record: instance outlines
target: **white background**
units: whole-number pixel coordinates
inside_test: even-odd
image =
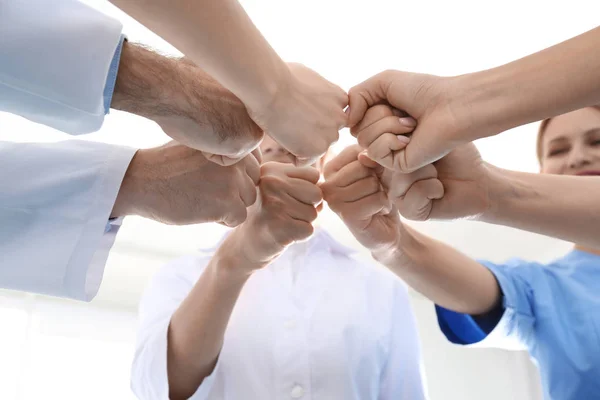
[[[379,71],[391,68],[445,75],[453,75],[497,66],[579,34],[597,25],[600,3],[589,0],[556,1],[520,0],[489,1],[397,0],[344,1],[338,0],[247,0],[242,2],[252,18],[272,45],[285,60],[302,62],[346,89]],[[91,305],[5,291],[0,294],[0,400],[61,399],[130,399],[129,370],[134,341],[136,308],[142,291],[152,273],[168,260],[213,243],[224,229],[217,226],[168,227],[136,218],[129,218],[125,222],[108,263],[102,288]],[[540,399],[537,373],[525,354],[488,350],[461,349],[447,344],[439,332],[431,303],[414,293],[413,301],[419,321],[430,397],[434,400],[507,399]],[[416,224],[419,229],[458,248],[471,256],[498,261],[514,256],[547,261],[568,251],[569,244],[505,228],[461,221],[457,222]],[[532,172],[538,170],[535,155],[535,125],[529,125],[477,143],[484,159],[501,167]],[[113,111],[101,131],[84,138],[137,147],[148,147],[164,143],[168,138],[150,121]],[[51,141],[64,139],[63,135],[13,116],[0,113],[0,140],[29,141]],[[177,54],[176,50],[103,0],[87,0],[90,4],[122,20],[130,40],[144,43],[169,54]],[[334,216],[325,213],[321,222],[339,240],[351,246],[358,246]],[[344,131],[337,150],[353,141]]]

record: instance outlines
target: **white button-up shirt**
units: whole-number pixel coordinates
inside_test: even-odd
[[[373,264],[366,265],[349,257],[350,250],[337,243],[325,232],[318,230],[314,237],[304,244],[294,245],[272,264],[254,273],[243,288],[226,329],[224,344],[214,371],[205,379],[191,399],[198,400],[265,400],[269,399],[346,400],[416,400],[425,398],[421,365],[420,347],[415,322],[405,286],[388,271]],[[167,399],[169,391],[167,373],[167,331],[171,316],[190,291],[210,259],[210,255],[186,257],[169,264],[156,274],[141,303],[139,332],[132,374],[132,388],[141,400]]]

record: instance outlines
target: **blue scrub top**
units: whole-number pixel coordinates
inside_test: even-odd
[[[439,326],[449,341],[458,344],[510,348],[517,344],[527,349],[539,367],[545,400],[585,400],[600,399],[600,256],[575,249],[564,257],[546,265],[520,260],[513,260],[504,265],[497,265],[487,262],[481,262],[495,275],[503,294],[503,300],[499,308],[484,316],[473,317],[436,306]]]

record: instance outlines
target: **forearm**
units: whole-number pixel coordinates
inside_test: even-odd
[[[168,336],[168,375],[171,399],[186,399],[194,394],[204,379],[212,373],[222,346],[225,332],[230,316],[242,289],[250,275],[249,271],[259,268],[259,265],[252,265],[243,257],[235,230],[224,242],[211,261],[188,296],[174,314],[171,320]]]
[[[203,125],[209,124],[209,114],[219,111],[231,113],[245,111],[244,105],[236,96],[213,79],[205,72],[185,59],[169,58],[156,53],[141,46],[125,42],[123,46],[115,90],[111,104],[111,108],[133,113],[154,120],[159,120],[164,117],[175,116],[186,116],[191,119],[197,120],[199,116],[206,116],[206,121],[196,121]]]
[[[411,287],[438,305],[457,312],[466,313],[474,315],[483,314],[493,309],[500,299],[500,291],[497,283],[492,273],[482,265],[451,247],[428,237],[408,227],[403,227],[396,246],[382,254],[373,253],[374,257],[407,283]]]
[[[578,177],[525,173],[491,168],[492,183],[490,191],[492,202],[490,210],[481,217],[482,221],[495,224],[508,226],[600,249],[600,179],[596,177]]]
[[[240,4],[235,0],[148,0],[142,1],[110,0],[116,5],[171,43],[193,61],[235,94],[247,104],[261,104],[268,103],[277,90],[280,82],[284,82],[289,72],[287,67],[258,31]]]
[[[459,100],[468,114],[464,117],[475,131],[474,137],[484,137],[491,136],[514,127],[558,115],[587,106],[600,104],[600,27],[569,40],[529,56],[505,65],[489,70],[457,77],[464,84],[464,94]]]

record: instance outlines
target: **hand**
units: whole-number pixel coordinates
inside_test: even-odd
[[[350,105],[349,123],[352,132],[363,145],[371,142],[388,133],[398,133],[402,128],[400,122],[371,124],[361,123],[368,109],[375,105],[384,103],[404,112],[417,120],[418,124],[411,137],[410,143],[402,150],[397,151],[390,146],[388,152],[393,152],[392,160],[385,161],[385,165],[402,172],[412,172],[441,158],[457,146],[482,137],[482,132],[474,126],[469,116],[468,107],[461,102],[461,95],[465,90],[461,77],[448,78],[397,71],[385,71],[352,88],[349,93]],[[376,158],[378,162],[384,165],[384,161]]]
[[[224,167],[211,162],[200,152],[173,141],[160,147],[138,151],[133,158],[123,180],[112,214],[113,217],[132,215],[137,215],[168,224],[182,225],[209,222],[218,222],[231,227],[239,225],[246,219],[247,212],[246,208],[255,203],[257,196],[256,187],[260,177],[260,153],[254,152],[235,165]]]
[[[396,244],[402,231],[402,226],[396,209],[391,205],[381,184],[379,177],[384,169],[373,162],[372,168],[359,163],[358,157],[362,150],[360,146],[356,145],[345,148],[340,154],[325,165],[325,182],[320,185],[325,199],[332,210],[337,213],[359,242],[372,252],[381,252],[393,248]]]
[[[367,156],[388,169],[396,169],[398,153],[406,147],[410,140],[409,134],[413,131],[417,123],[413,118],[404,116],[402,112],[385,104],[381,104],[370,107],[366,112],[362,120],[359,124],[356,129],[359,133],[358,138],[359,145],[366,149]]]
[[[203,151],[208,159],[222,165],[231,165],[243,158],[259,145],[264,133],[251,119],[241,101],[201,69],[186,59],[171,59],[126,42],[123,48],[119,70],[111,107],[143,116],[154,121],[172,138],[189,147]]]
[[[251,117],[263,130],[295,156],[297,165],[310,165],[317,161],[338,138],[340,129],[346,126],[347,117],[344,110],[348,103],[348,96],[342,89],[326,80],[315,72],[300,64],[289,64],[290,75],[270,103],[255,106],[249,105],[248,109]]]
[[[313,232],[312,222],[318,217],[317,207],[322,203],[322,193],[317,185],[320,175],[318,170],[312,167],[298,167],[288,164],[269,162],[261,165],[261,175],[259,187],[260,199],[252,208],[247,221],[238,229],[240,238],[245,242],[244,251],[250,264],[270,262],[273,258],[277,256],[289,245],[297,241],[303,240],[311,236]]]
[[[426,166],[408,174],[389,170],[385,171],[382,180],[387,188],[389,197],[404,217],[413,220],[470,218],[480,218],[492,208],[492,199],[490,193],[491,182],[490,167],[484,163],[474,144],[468,143],[457,148],[435,163]]]

